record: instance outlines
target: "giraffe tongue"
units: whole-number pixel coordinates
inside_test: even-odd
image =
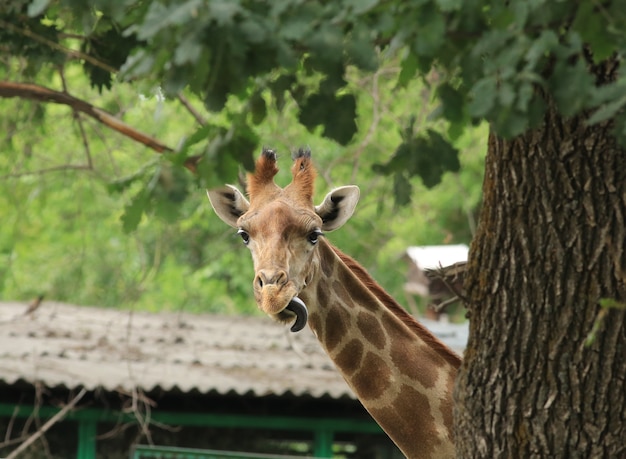
[[[308,316],[308,312],[306,306],[302,300],[298,297],[294,297],[289,303],[286,308],[288,310],[292,312],[296,315],[296,319],[290,330],[293,332],[297,332],[303,329],[307,322]]]

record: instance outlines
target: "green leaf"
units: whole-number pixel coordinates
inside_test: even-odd
[[[149,204],[149,192],[144,188],[138,192],[124,208],[124,212],[120,218],[125,233],[131,233],[138,227],[142,216],[147,209]]]
[[[468,108],[469,114],[473,117],[479,118],[484,117],[492,110],[495,104],[497,89],[497,81],[495,77],[489,76],[478,81],[471,89],[469,93],[470,101]]]
[[[283,108],[285,103],[285,91],[288,91],[296,81],[295,75],[285,75],[283,74],[269,84],[269,87],[273,95],[274,101],[276,107],[280,112]]]
[[[33,0],[28,6],[27,14],[31,17],[35,17],[38,16],[44,12],[48,6],[51,0]]]
[[[437,95],[440,99],[442,101],[443,115],[446,119],[452,122],[461,122],[464,118],[464,98],[462,94],[448,83],[442,83],[437,89]]]
[[[459,10],[464,2],[461,0],[436,0],[436,2],[440,9],[444,12],[449,12],[457,10]]]
[[[584,108],[588,100],[590,91],[594,84],[594,79],[590,74],[582,58],[580,58],[572,66],[566,61],[561,60],[556,63],[554,70],[549,82],[555,100],[562,115],[567,116],[572,116]]]
[[[459,154],[458,150],[453,146],[439,133],[431,129],[426,131],[426,135],[414,136],[412,124],[415,120],[411,120],[405,128],[402,135],[403,141],[397,148],[392,157],[386,164],[375,164],[372,169],[379,174],[405,174],[409,177],[419,175],[425,186],[431,188],[440,183],[443,174],[448,171],[456,172],[460,169]]]
[[[265,118],[267,114],[267,108],[266,103],[264,99],[259,92],[256,92],[250,97],[249,102],[250,112],[252,117],[252,121],[255,125],[259,125]]]
[[[345,7],[348,7],[352,9],[353,14],[357,15],[361,15],[365,13],[373,8],[379,4],[379,0],[346,0],[344,3]]]
[[[495,120],[493,121],[496,132],[503,137],[507,138],[511,138],[521,134],[528,129],[529,122],[527,116],[509,108],[500,110],[497,115]]]
[[[603,61],[612,55],[617,50],[617,44],[615,39],[610,32],[610,19],[606,21],[606,15],[597,10],[605,6],[598,5],[595,1],[580,1],[576,17],[572,25],[572,29],[578,32],[583,40],[591,48],[593,58],[596,63]]]
[[[332,24],[324,22],[320,24],[317,30],[313,31],[309,36],[305,37],[308,45],[315,54],[322,56],[326,60],[336,62],[341,62],[343,55],[343,43],[344,37],[340,28]]]
[[[171,156],[173,161],[178,163],[183,164],[188,155],[190,148],[198,143],[209,139],[211,134],[215,131],[216,127],[212,125],[208,124],[198,128],[188,137],[184,140],[178,149],[176,155],[168,155],[168,159]]]
[[[422,56],[431,57],[435,56],[445,40],[446,25],[444,21],[444,16],[438,11],[433,8],[423,11],[420,15],[420,24],[412,47],[417,56]]]
[[[186,0],[180,3],[175,3],[168,7],[159,2],[152,2],[143,21],[137,31],[137,35],[140,40],[149,40],[164,29],[173,25],[184,25],[190,21],[196,15],[198,10],[202,5],[202,0]]]
[[[498,97],[500,104],[500,106],[505,107],[510,107],[512,106],[516,96],[515,89],[512,84],[508,81],[501,81],[501,82],[498,88]]]
[[[210,17],[214,20],[221,26],[230,25],[233,21],[235,17],[241,10],[241,6],[239,0],[212,0],[208,2]]]
[[[412,52],[407,52],[407,54],[400,64],[401,68],[400,72],[398,76],[398,86],[402,87],[406,87],[408,84],[414,77],[418,67],[418,62],[416,57]]]
[[[187,63],[194,64],[198,61],[202,53],[203,48],[200,42],[200,37],[194,33],[188,33],[179,42],[174,51],[174,63],[179,66]]]
[[[395,204],[401,206],[405,206],[411,202],[412,186],[410,182],[406,176],[402,173],[395,173],[393,177],[393,188],[395,200]]]
[[[590,116],[588,120],[588,124],[595,124],[608,119],[614,117],[617,112],[623,108],[626,104],[626,96],[621,98],[605,104],[599,108]]]
[[[343,145],[347,144],[352,138],[357,130],[356,121],[356,100],[352,94],[346,94],[336,97],[331,94],[323,93],[313,94],[313,95],[306,99],[300,110],[299,118],[300,122],[310,130],[320,125],[324,125],[323,135],[334,140]],[[330,112],[333,116],[327,116]]]
[[[139,180],[143,178],[145,174],[145,170],[143,169],[133,174],[110,182],[106,184],[107,190],[110,194],[116,193],[120,193],[128,189],[128,188]]]
[[[326,118],[324,122],[324,129],[323,134],[327,137],[332,139],[343,145],[347,145],[357,131],[356,118],[356,98],[351,94],[346,94],[338,97],[332,111],[333,116]]]
[[[239,29],[244,35],[248,42],[256,44],[263,43],[267,38],[267,31],[259,22],[248,19],[243,21],[239,25]]]
[[[527,69],[535,69],[537,65],[543,58],[547,58],[553,50],[559,46],[559,42],[558,37],[554,31],[549,29],[547,30],[543,30],[538,38],[531,43],[526,53],[525,58],[527,62]]]
[[[346,51],[351,63],[364,70],[373,71],[377,68],[378,63],[378,59],[373,42],[373,34],[369,27],[361,23],[354,24],[352,32],[346,45]]]

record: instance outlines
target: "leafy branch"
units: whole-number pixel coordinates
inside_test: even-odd
[[[15,25],[0,18],[0,26],[6,29],[20,34],[62,53],[74,59],[87,61],[94,66],[111,73],[115,73],[119,70],[101,61],[90,55],[77,50],[73,50],[40,35],[28,29],[15,26]]]
[[[172,148],[147,135],[133,128],[109,113],[67,93],[53,90],[39,85],[28,83],[21,83],[6,81],[0,81],[0,97],[9,98],[16,97],[33,100],[40,102],[51,102],[69,106],[74,110],[85,114],[95,119],[110,128],[160,153],[173,152]]]

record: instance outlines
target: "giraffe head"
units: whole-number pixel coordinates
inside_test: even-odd
[[[216,213],[224,222],[237,229],[244,243],[251,251],[255,273],[253,284],[254,296],[259,308],[274,319],[284,322],[296,319],[291,331],[300,331],[307,323],[307,308],[298,296],[315,275],[315,257],[318,240],[325,232],[337,229],[350,218],[358,201],[359,189],[355,186],[346,186],[335,189],[328,194],[319,206],[313,204],[314,184],[316,173],[310,158],[310,151],[301,149],[294,156],[292,183],[281,189],[273,180],[278,171],[275,151],[264,148],[261,157],[257,160],[254,173],[248,174],[247,181],[249,200],[235,187],[231,185],[208,191],[208,197]]]

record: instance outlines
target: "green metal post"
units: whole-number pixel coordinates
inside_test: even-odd
[[[78,438],[77,459],[96,459],[96,440],[97,424],[95,420],[89,419],[82,419],[78,421]]]
[[[314,457],[325,458],[333,458],[333,453],[332,449],[334,433],[332,430],[326,429],[316,429],[314,436]]]

